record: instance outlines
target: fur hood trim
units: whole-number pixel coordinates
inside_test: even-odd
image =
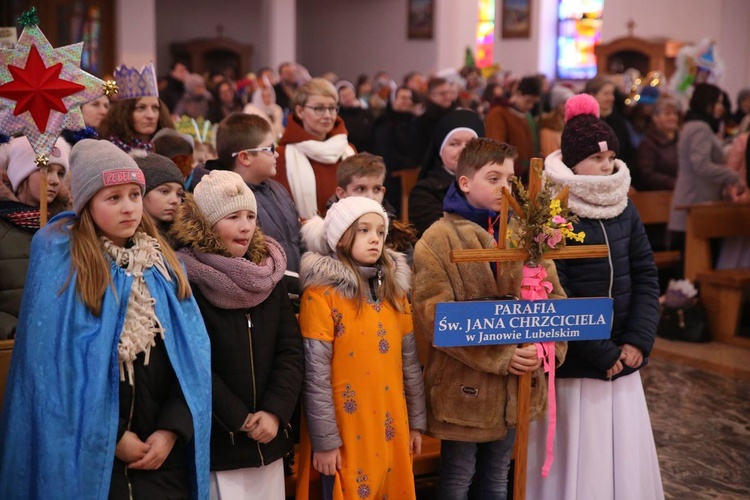
[[[562,160],[562,152],[558,150],[548,156],[545,161],[544,169],[546,176],[557,182],[570,187],[569,206],[573,213],[583,218],[600,219],[609,219],[619,215],[626,209],[631,178],[630,173],[625,163],[619,159],[615,159],[615,172],[608,176],[584,175],[576,175]]]
[[[192,194],[186,194],[184,202],[179,208],[169,234],[174,241],[175,249],[188,248],[200,253],[221,255],[227,257],[233,257],[223,244],[220,238],[213,230],[195,202]],[[246,257],[255,264],[261,264],[267,256],[266,239],[260,228],[256,227]]]
[[[333,288],[347,299],[355,299],[359,294],[357,276],[348,268],[333,256],[320,254],[309,250],[302,257],[300,267],[300,282],[303,288],[320,286]],[[411,271],[404,255],[385,248],[386,254],[393,260],[395,271],[394,275],[397,293],[405,295],[409,293],[411,282]]]

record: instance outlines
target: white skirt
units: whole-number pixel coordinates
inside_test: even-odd
[[[545,459],[546,421],[532,422],[529,439],[526,498],[544,500],[659,500],[664,498],[659,465],[645,397],[639,371],[611,382],[584,378],[557,379],[557,427],[554,450],[554,461],[547,478],[541,478],[541,471]]]
[[[285,489],[283,458],[268,465],[256,468],[246,468],[233,470],[210,472],[210,500],[284,500],[286,496]]]

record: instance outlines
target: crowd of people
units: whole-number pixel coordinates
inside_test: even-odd
[[[177,61],[163,80],[127,98],[100,98],[81,107],[87,130],[65,132],[50,153],[45,192],[28,138],[12,137],[0,150],[0,339],[16,339],[0,424],[0,495],[4,498],[284,498],[284,478],[298,442],[297,498],[415,498],[411,457],[420,453],[423,432],[442,441],[438,498],[506,498],[509,466],[515,438],[516,377],[533,373],[532,417],[545,421],[547,383],[536,346],[434,347],[435,304],[521,295],[521,263],[452,263],[451,250],[493,248],[500,238],[500,190],[528,180],[531,158],[545,157],[544,175],[570,188],[570,208],[588,244],[607,244],[610,258],[545,262],[552,298],[608,296],[615,302],[610,339],[556,344],[558,419],[556,458],[548,478],[529,473],[527,491],[536,499],[663,498],[659,466],[639,371],[648,362],[658,322],[660,288],[651,244],[628,193],[634,190],[674,190],[666,244],[678,250],[684,242],[686,204],[705,201],[748,202],[748,136],[750,132],[750,90],[742,90],[734,113],[725,92],[713,84],[696,83],[688,103],[659,88],[645,88],[635,106],[627,107],[616,81],[599,75],[581,87],[532,75],[516,78],[508,71],[485,79],[476,67],[430,77],[414,71],[397,84],[386,71],[345,82],[331,72],[313,78],[297,63],[264,68],[237,81],[224,74],[197,75]],[[215,141],[175,131],[174,122],[182,115],[215,123]],[[394,172],[419,168],[418,180],[409,194],[409,223],[401,221],[401,185]],[[530,465],[538,471],[546,457],[542,424],[531,429]],[[727,266],[749,266],[747,242],[741,241],[721,258]],[[45,195],[50,222],[41,228],[40,198]]]

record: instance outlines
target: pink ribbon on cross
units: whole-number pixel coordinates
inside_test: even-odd
[[[548,381],[548,420],[545,461],[542,470],[542,477],[547,477],[554,459],[553,449],[556,426],[555,368],[555,346],[553,341],[543,343],[535,343],[537,351],[537,356],[543,360],[544,371],[549,374]],[[531,267],[524,265],[521,287],[521,299],[531,301],[548,299],[548,293],[553,290],[553,286],[549,281],[545,281],[547,274],[543,266]]]
[[[521,285],[521,291],[522,299],[531,301],[547,299],[548,293],[552,291],[553,287],[549,281],[545,281],[547,274],[543,266],[530,267],[523,265],[523,275]]]

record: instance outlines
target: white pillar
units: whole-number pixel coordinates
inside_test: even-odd
[[[156,15],[155,0],[120,0],[116,1],[115,15],[116,25],[115,66],[122,64],[139,67],[152,62],[156,65],[157,44],[156,39]]]
[[[265,57],[259,54],[259,59],[275,70],[280,63],[288,61],[295,62],[297,58],[297,30],[296,19],[297,13],[296,0],[264,0],[262,9],[266,30],[268,53]]]
[[[438,71],[444,69],[451,68],[460,69],[464,63],[465,51],[468,46],[474,52],[476,40],[476,30],[478,19],[478,2],[474,0],[435,0],[434,39],[437,45],[436,61],[434,70]]]

